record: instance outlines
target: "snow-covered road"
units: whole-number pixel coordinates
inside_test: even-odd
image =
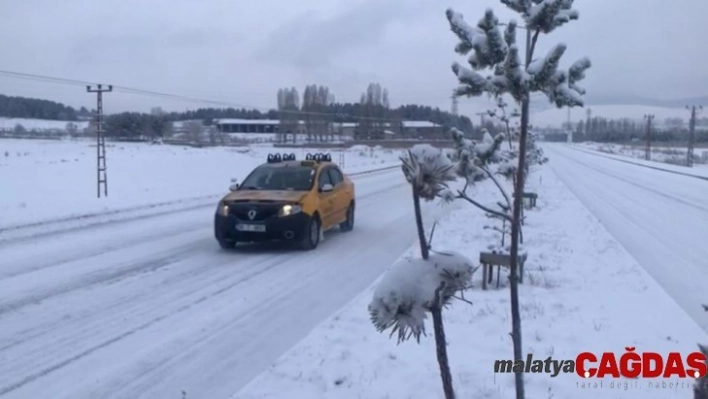
[[[414,224],[408,187],[399,169],[354,177],[358,199],[356,228],[350,233],[331,232],[314,252],[271,248],[253,248],[230,253],[220,251],[212,235],[212,207],[81,229],[37,242],[27,241],[0,247],[0,398],[80,398],[180,399],[184,390],[187,398],[228,398],[308,333],[317,324],[371,284],[414,241]]]
[[[570,148],[562,144],[548,144],[543,145],[550,159],[549,166],[602,223],[605,227],[675,300],[704,330],[708,331],[708,315],[700,305],[708,303],[708,293],[705,288],[708,277],[708,181],[661,171],[614,160]]]

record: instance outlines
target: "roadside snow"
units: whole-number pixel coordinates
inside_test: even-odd
[[[549,168],[542,168],[528,180],[531,188],[539,194],[538,208],[527,211],[524,246],[529,252],[524,283],[520,287],[524,351],[542,359],[551,356],[557,360],[574,359],[581,351],[623,353],[626,346],[634,346],[639,351],[694,353],[697,342],[708,343],[708,337],[648,275],[559,180]],[[235,395],[233,399],[281,398],[285,399],[442,398],[442,392],[433,337],[423,338],[420,345],[411,340],[400,345],[386,333],[377,334],[366,309],[378,284],[374,284],[319,327],[266,371]],[[453,380],[458,397],[509,398],[514,396],[513,374],[493,374],[494,361],[511,359],[513,355],[509,333],[511,328],[508,287],[495,290],[496,280],[488,292],[475,288],[464,295],[474,306],[458,301],[444,313]],[[582,381],[576,374],[562,374],[556,377],[545,374],[527,374],[527,396],[534,398],[690,398],[692,380],[684,381],[670,388],[650,388],[647,380],[610,386],[610,378],[600,387],[581,387]],[[491,223],[480,211],[458,202],[454,210],[436,229],[436,243],[476,260],[480,251],[498,243],[483,226]],[[478,189],[476,198],[484,202],[492,202],[495,191],[482,192],[493,183],[486,181]],[[476,287],[481,285],[481,273],[477,272],[473,279]]]
[[[256,165],[265,162],[268,152],[294,152],[300,160],[309,152],[330,152],[334,162],[343,163],[345,174],[399,164],[400,151],[377,148],[344,150],[342,160],[339,150],[307,149],[275,149],[270,146],[198,148],[138,143],[107,143],[108,196],[97,199],[96,147],[93,141],[12,140],[0,138],[0,231],[10,227],[85,215],[119,211],[168,203],[182,203],[225,194],[232,178],[242,180]]]
[[[576,149],[603,153],[606,157],[619,160],[629,161],[636,164],[658,168],[674,172],[708,178],[708,155],[703,156],[704,153],[708,154],[708,148],[695,148],[694,153],[694,165],[690,168],[685,166],[687,155],[687,147],[673,147],[653,146],[651,152],[651,159],[649,162],[644,158],[646,153],[643,144],[625,145],[610,143],[577,143],[570,146]]]
[[[69,123],[75,124],[80,131],[88,127],[89,122],[85,121],[74,121],[50,120],[23,118],[12,118],[0,117],[0,130],[12,131],[18,124],[28,130],[59,130],[64,131]]]

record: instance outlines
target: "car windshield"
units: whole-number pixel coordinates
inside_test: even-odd
[[[262,166],[253,171],[241,184],[241,189],[248,190],[281,190],[304,191],[310,190],[313,184],[315,173],[315,168],[298,166],[293,167],[273,166]]]

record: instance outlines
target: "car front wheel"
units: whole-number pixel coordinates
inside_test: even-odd
[[[340,230],[344,232],[348,232],[352,230],[353,230],[354,226],[355,208],[354,202],[353,204],[352,202],[347,210],[346,216],[346,220],[340,224]]]
[[[318,217],[316,215],[311,218],[309,223],[305,230],[305,233],[300,244],[301,249],[306,250],[311,250],[315,249],[318,245],[320,240],[320,233],[321,225]]]

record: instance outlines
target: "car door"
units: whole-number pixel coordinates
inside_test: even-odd
[[[335,188],[336,195],[335,200],[334,218],[337,223],[342,223],[346,218],[346,212],[351,200],[351,194],[345,184],[343,175],[340,169],[332,165],[329,169],[330,178]]]
[[[337,195],[337,191],[333,190],[329,192],[323,192],[322,190],[324,186],[328,184],[334,186],[329,173],[329,167],[324,167],[320,172],[318,180],[318,186],[321,217],[322,219],[322,227],[325,229],[331,227],[335,222],[334,218],[335,216],[335,203]]]

